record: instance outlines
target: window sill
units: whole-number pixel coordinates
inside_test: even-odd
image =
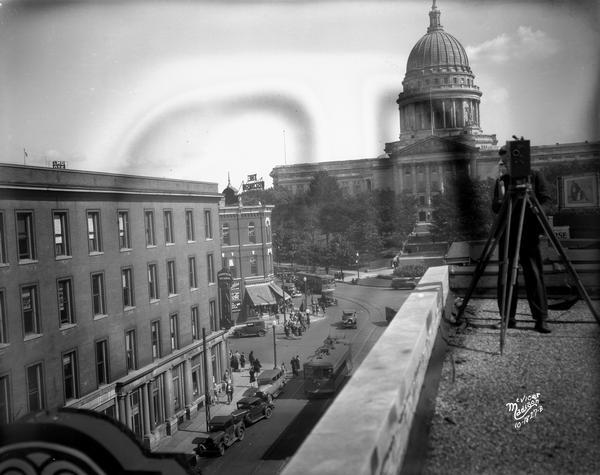
[[[164,244],[168,247],[169,246],[173,246],[176,244],[173,242],[168,242]]]
[[[191,287],[190,290],[190,292],[195,292],[199,290],[199,288],[197,287]]]
[[[70,255],[60,255],[55,257],[55,260],[59,261],[62,260],[68,260],[72,259],[72,256]]]
[[[24,341],[28,341],[37,339],[42,337],[44,335],[40,333],[35,333],[37,334],[31,334],[27,335],[24,337]]]
[[[93,252],[89,252],[89,256],[95,256],[102,255],[105,253],[102,251],[91,251]]]
[[[122,252],[129,252],[133,250],[132,248],[120,248],[119,251]]]
[[[149,249],[157,248],[157,245],[155,244],[148,245],[147,243],[146,248]]]
[[[108,317],[108,314],[98,314],[93,316],[93,320],[100,320]]]
[[[196,240],[187,240],[187,243],[190,244],[196,243]]]
[[[208,241],[212,241],[215,239],[211,237],[206,237],[205,240]]]
[[[75,323],[71,323],[67,324],[61,324],[59,328],[59,330],[64,331],[64,330],[68,330],[77,326],[77,324]]]
[[[19,265],[35,264],[39,262],[37,259],[20,259],[18,263],[19,263]]]
[[[0,262],[0,268],[9,267],[10,265],[11,264],[2,262],[1,264]]]
[[[209,287],[212,286],[216,285],[216,282],[209,282],[208,285]]]
[[[10,343],[0,343],[0,351],[1,351],[10,347]]]
[[[176,297],[180,296],[179,295],[178,293],[173,293],[175,294],[169,294],[168,297],[170,299]]]
[[[134,310],[135,310],[136,306],[125,306],[124,308],[124,312],[130,312]]]
[[[149,303],[151,304],[155,304],[160,302],[160,299],[150,299]]]

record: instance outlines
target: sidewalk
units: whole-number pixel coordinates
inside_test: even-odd
[[[182,453],[193,453],[194,445],[192,441],[197,435],[194,433],[206,431],[206,425],[205,408],[204,405],[191,420],[184,423],[174,435],[163,438],[153,452]],[[232,373],[234,388],[233,399],[231,403],[227,405],[227,398],[225,394],[221,394],[219,402],[210,406],[210,416],[211,418],[217,415],[229,415],[236,407],[237,401],[243,397],[245,391],[251,387],[249,381],[249,366],[243,370]],[[272,362],[265,362],[262,367],[269,368],[272,366]],[[289,378],[288,374],[285,378]]]
[[[428,443],[428,449],[423,474],[516,474],[600,473],[600,454],[598,443],[600,436],[600,327],[584,301],[579,301],[568,311],[549,311],[549,325],[553,333],[546,335],[535,332],[526,299],[519,300],[517,311],[517,328],[507,330],[504,354],[499,353],[499,331],[491,327],[500,320],[495,300],[473,300],[467,306],[473,311],[465,314],[470,324],[464,329],[451,328],[444,337],[449,344],[442,371]],[[594,301],[596,309],[600,302]]]

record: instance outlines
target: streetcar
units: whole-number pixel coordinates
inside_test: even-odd
[[[305,392],[308,397],[329,397],[335,394],[338,389],[350,374],[352,370],[351,348],[348,342],[327,337],[324,341],[324,344],[315,351],[314,355],[310,356],[303,366],[304,372],[304,384]]]
[[[300,288],[303,292],[305,290],[304,286],[314,294],[322,294],[323,292],[332,291],[335,287],[335,280],[334,276],[327,274],[317,274],[305,272],[296,272],[296,286]],[[304,279],[306,279],[306,285],[304,280]]]

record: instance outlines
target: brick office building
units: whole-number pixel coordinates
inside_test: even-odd
[[[283,296],[283,291],[272,282],[274,277],[273,264],[272,241],[271,216],[274,206],[261,204],[255,205],[245,205],[237,198],[237,191],[229,184],[227,188],[223,190],[224,200],[219,210],[219,222],[221,233],[222,246],[221,250],[222,268],[229,270],[233,279],[232,295],[233,309],[232,321],[242,321],[255,313],[260,312],[259,307],[276,305],[276,299]]]
[[[216,276],[220,253],[217,184],[210,183],[0,164],[0,422],[9,422],[31,411],[66,406],[102,411],[126,424],[149,446],[155,446],[161,437],[176,430],[179,423],[193,415],[204,400],[202,328],[207,331],[207,379],[220,378],[226,367],[226,343],[219,323]]]

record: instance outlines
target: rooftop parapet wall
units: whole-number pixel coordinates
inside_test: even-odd
[[[339,395],[283,471],[283,475],[338,475],[344,473],[356,475],[397,473],[401,467],[415,410],[449,290],[447,266],[430,268],[392,320],[389,326]]]
[[[83,191],[105,193],[148,194],[158,195],[203,196],[214,198],[221,198],[217,183],[162,178],[66,169],[55,169],[51,168],[0,163],[0,187],[12,189],[47,189],[67,191]]]

